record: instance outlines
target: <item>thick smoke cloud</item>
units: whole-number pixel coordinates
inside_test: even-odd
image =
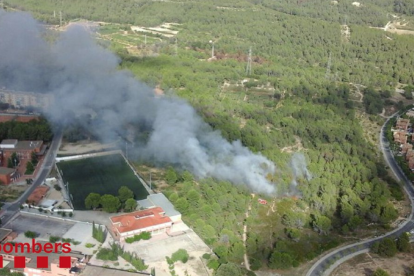
[[[275,173],[275,165],[260,154],[254,154],[238,142],[229,143],[200,118],[192,107],[184,100],[168,97],[155,97],[151,88],[139,82],[128,72],[118,70],[119,59],[115,55],[99,46],[95,42],[83,28],[74,26],[63,32],[55,42],[49,43],[44,40],[45,30],[30,15],[23,13],[6,13],[0,11],[0,87],[21,91],[28,91],[53,94],[55,101],[49,112],[50,119],[63,125],[72,119],[67,115],[71,112],[77,113],[86,110],[93,110],[98,118],[91,127],[93,132],[99,135],[104,140],[114,139],[130,125],[149,135],[142,135],[148,137],[137,146],[139,157],[160,164],[170,164],[190,171],[199,177],[213,177],[249,186],[254,192],[276,193],[276,186],[267,180],[266,175]]]

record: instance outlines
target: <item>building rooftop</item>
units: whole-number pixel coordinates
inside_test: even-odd
[[[16,121],[21,122],[28,122],[32,120],[37,120],[39,119],[39,115],[35,114],[27,114],[9,113],[0,113],[0,122]]]
[[[6,139],[1,142],[0,147],[5,149],[14,150],[33,150],[38,149],[40,150],[43,144],[43,141],[39,140],[35,141],[19,141],[16,139]]]
[[[153,202],[152,202],[148,199],[144,199],[142,200],[138,200],[137,202],[140,208],[141,207],[145,209],[156,207]]]
[[[410,123],[410,120],[409,119],[405,119],[399,118],[396,123],[396,125],[399,129],[400,128],[406,129]]]
[[[14,147],[18,150],[33,150],[42,146],[43,142],[44,141],[18,141],[16,147]]]
[[[11,174],[16,171],[15,170],[15,169],[3,167],[0,167],[0,175],[6,175]]]
[[[18,141],[17,139],[4,139],[3,141],[2,139],[1,145],[15,145],[19,142]]]
[[[147,197],[148,200],[154,204],[154,206],[158,206],[162,208],[165,212],[166,215],[170,217],[178,215],[180,215],[180,212],[177,211],[172,204],[168,199],[163,193],[160,193],[156,194],[152,194]]]
[[[167,216],[165,216],[164,210],[160,207],[153,208],[121,215],[110,217],[111,221],[120,233],[130,232],[131,231],[141,229],[166,223],[172,223],[171,219]]]

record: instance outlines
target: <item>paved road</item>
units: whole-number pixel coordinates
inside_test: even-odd
[[[405,184],[404,189],[409,196],[412,208],[410,216],[407,218],[406,222],[396,229],[382,236],[376,238],[364,240],[364,241],[339,248],[326,255],[317,261],[307,273],[306,276],[317,276],[328,275],[339,265],[345,261],[359,254],[368,252],[373,243],[386,237],[396,238],[403,233],[414,229],[414,222],[413,218],[414,208],[414,204],[413,200],[414,196],[414,189],[412,183],[410,182],[396,162],[390,151],[388,143],[384,132],[386,124],[390,121],[390,117],[384,124],[381,129],[380,138],[380,146],[385,160],[397,178]],[[399,113],[395,113],[392,117],[394,117]]]
[[[50,146],[46,154],[44,161],[41,166],[39,172],[34,180],[32,185],[21,195],[19,199],[14,202],[10,203],[5,203],[2,209],[7,211],[6,212],[2,221],[2,225],[6,225],[11,218],[19,211],[20,207],[34,190],[37,186],[41,185],[49,174],[54,164],[57,152],[59,148],[61,141],[63,135],[61,130],[57,130],[55,134]]]

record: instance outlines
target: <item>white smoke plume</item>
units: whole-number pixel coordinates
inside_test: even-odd
[[[262,155],[253,153],[238,141],[230,143],[203,121],[193,108],[184,100],[172,97],[155,97],[152,89],[134,78],[130,72],[118,70],[119,58],[109,51],[99,46],[83,28],[75,26],[62,33],[54,43],[44,41],[45,29],[28,14],[17,12],[10,13],[0,11],[0,87],[14,90],[53,94],[55,102],[48,114],[51,120],[64,126],[71,121],[73,114],[83,110],[92,110],[97,114],[97,118],[89,128],[103,140],[115,139],[121,133],[125,133],[126,126],[134,126],[145,138],[138,146],[138,155],[142,158],[161,165],[169,164],[189,171],[199,177],[214,177],[218,179],[230,181],[235,184],[245,184],[254,191],[271,194],[276,192],[276,186],[267,180],[266,176],[275,172],[275,165]]]
[[[290,166],[292,170],[293,174],[293,178],[290,187],[291,193],[295,194],[299,193],[298,189],[297,188],[298,183],[297,180],[300,179],[305,179],[309,182],[312,178],[312,174],[308,171],[307,167],[307,163],[304,154],[297,152],[293,154],[290,162]]]

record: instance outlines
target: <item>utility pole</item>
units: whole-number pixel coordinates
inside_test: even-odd
[[[66,184],[67,187],[68,199],[70,202],[70,198],[69,187],[69,182],[67,182],[67,186]]]
[[[125,149],[126,159],[128,159],[128,152],[127,145],[127,141],[125,141]]]
[[[152,190],[152,173],[150,170],[150,190]]]
[[[246,71],[246,75],[250,75],[251,73],[251,69],[252,53],[252,49],[250,46],[249,51],[249,52],[247,60]]]
[[[215,45],[214,47],[214,42],[215,41],[211,40],[208,42],[212,44],[211,55],[211,59],[215,58],[214,57],[214,52],[215,48],[214,50]]]
[[[325,75],[325,79],[329,80],[330,79],[331,69],[331,52],[329,52],[329,57],[327,66]]]

